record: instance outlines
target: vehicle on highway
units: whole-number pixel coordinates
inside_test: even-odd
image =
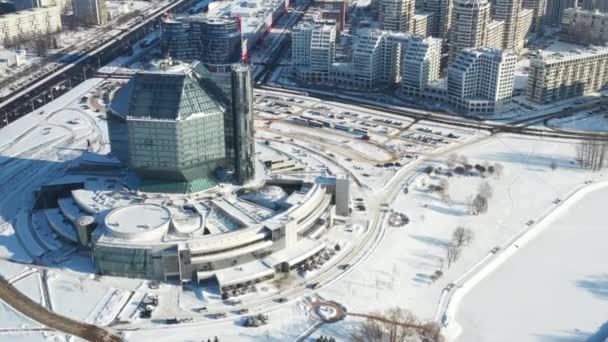
[[[345,270],[349,268],[350,266],[350,264],[342,264],[337,267],[341,270]]]
[[[200,307],[198,308],[194,308],[193,311],[201,313],[202,312],[207,312],[208,310],[208,308],[206,307]]]
[[[288,301],[289,300],[285,297],[279,297],[281,298],[277,298],[275,301],[279,303],[284,303]]]
[[[316,282],[308,284],[305,286],[310,289],[314,289],[318,287],[319,286],[319,282]]]
[[[501,247],[497,246],[493,248],[492,249],[490,252],[490,253],[495,254],[501,249],[499,248]]]

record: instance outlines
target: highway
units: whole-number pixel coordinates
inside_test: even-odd
[[[15,109],[14,103],[31,97],[32,93],[39,93],[46,90],[41,88],[49,88],[59,81],[64,80],[65,75],[70,74],[74,69],[78,70],[82,66],[91,65],[95,68],[101,67],[101,61],[99,56],[109,51],[112,55],[112,50],[117,48],[133,39],[138,40],[143,38],[143,34],[147,28],[153,26],[162,14],[189,6],[195,0],[178,0],[155,11],[147,18],[140,21],[127,29],[123,29],[120,33],[114,36],[100,44],[86,51],[75,60],[67,64],[63,67],[48,74],[32,82],[25,88],[15,92],[4,98],[0,105],[0,111],[7,113],[12,117],[11,111]]]

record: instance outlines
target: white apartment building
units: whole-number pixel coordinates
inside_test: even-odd
[[[71,9],[71,0],[14,0],[14,4],[17,11],[33,8],[43,7],[58,6],[61,8],[61,11],[66,11]]]
[[[27,40],[35,37],[58,32],[62,29],[60,14],[60,8],[56,6],[30,9],[2,15],[0,15],[0,42],[4,45],[9,45],[21,40]]]
[[[531,31],[533,26],[534,20],[534,9],[520,9],[518,16],[518,20],[516,33],[515,40],[513,44],[514,48],[514,51],[518,52],[522,50],[526,41],[528,35]]]
[[[303,21],[292,30],[292,61],[296,72],[297,78],[309,82],[327,82],[335,56],[336,29],[335,22],[325,21]]]
[[[448,69],[447,88],[448,100],[455,109],[465,114],[487,114],[502,111],[510,102],[512,97],[515,69],[517,58],[512,52],[499,49],[483,48],[463,50],[450,65]]]
[[[420,8],[420,11],[432,14],[432,21],[430,31],[431,36],[447,40],[450,27],[450,23],[452,7],[452,0],[420,0],[416,2]]]
[[[494,20],[500,20],[504,21],[503,40],[502,48],[518,52],[523,48],[527,36],[531,29],[534,18],[534,9],[524,8],[523,9],[521,0],[494,0],[492,6],[493,16]]]
[[[493,48],[497,48],[501,49],[503,45],[504,33],[504,20],[492,20],[488,25],[487,38],[486,42],[484,46],[485,47]]]
[[[378,87],[381,81],[383,73],[383,55],[382,46],[385,39],[386,33],[382,31],[374,30],[361,30],[354,39],[352,61],[353,74],[352,72],[354,87],[362,89],[372,89]]]
[[[539,52],[531,59],[531,70],[529,75],[527,93],[529,99],[539,103],[548,103],[595,92],[608,85],[608,47],[592,47],[584,50],[575,50],[570,52],[546,54]]]
[[[454,58],[458,52],[464,49],[480,47],[486,46],[487,40],[488,26],[490,22],[490,3],[486,0],[454,0],[452,11],[451,27],[450,32],[450,58]]]
[[[608,42],[608,13],[604,13],[597,11],[590,11],[573,8],[564,9],[562,20],[562,32],[565,38],[571,41],[580,43],[581,44],[590,44],[601,45]]]
[[[544,18],[546,14],[547,6],[547,0],[522,0],[522,7],[528,9],[533,9],[532,32],[539,32],[541,29],[544,22]]]
[[[378,16],[381,30],[401,32],[410,32],[413,28],[413,24],[415,12],[415,0],[379,0]]]
[[[439,78],[440,74],[440,66],[442,42],[439,38],[429,38],[413,37],[408,40],[403,49],[401,88],[403,95],[410,97],[416,97],[420,95],[428,85]]]
[[[503,48],[514,50],[515,48],[518,25],[518,20],[521,0],[495,0],[492,5],[493,14],[493,18],[497,20],[504,20]]]
[[[73,14],[77,18],[83,22],[88,25],[103,25],[107,23],[107,9],[106,5],[105,0],[72,0]]]
[[[425,37],[431,36],[433,34],[434,24],[434,16],[432,13],[424,12],[414,14],[413,26],[411,30],[410,30],[412,34],[419,35]]]

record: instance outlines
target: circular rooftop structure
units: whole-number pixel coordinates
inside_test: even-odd
[[[274,185],[265,185],[259,190],[259,194],[262,199],[269,201],[275,202],[281,200],[285,198],[287,194],[285,192],[281,187]]]
[[[108,214],[105,219],[105,225],[113,237],[128,240],[144,240],[161,239],[167,231],[170,223],[171,215],[170,211],[165,207],[154,204],[135,204],[115,209]]]

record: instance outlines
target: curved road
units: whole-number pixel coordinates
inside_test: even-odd
[[[24,315],[50,328],[94,342],[119,342],[123,339],[109,331],[96,326],[71,319],[57,314],[50,311],[31,299],[11,285],[6,279],[0,276],[0,298],[10,306]]]

